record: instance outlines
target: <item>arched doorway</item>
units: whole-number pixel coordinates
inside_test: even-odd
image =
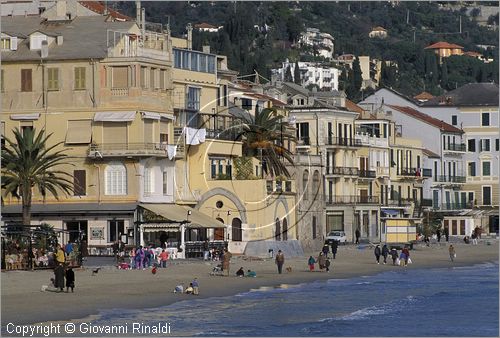
[[[279,218],[276,218],[275,225],[275,240],[280,241],[281,239],[281,226]]]
[[[224,228],[215,228],[214,233],[214,240],[224,240]],[[222,223],[225,223],[223,219],[219,218],[215,218]]]
[[[288,228],[287,224],[287,220],[285,217],[283,220],[283,240],[286,241],[287,241],[288,237],[287,234]]]
[[[232,223],[232,240],[235,241],[242,241],[242,223],[240,219],[238,218],[233,218]]]

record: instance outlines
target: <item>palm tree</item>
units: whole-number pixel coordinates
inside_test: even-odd
[[[14,131],[15,143],[6,137],[5,140],[8,145],[2,149],[2,188],[4,195],[11,195],[22,200],[22,220],[24,225],[29,225],[31,221],[31,209],[33,190],[36,187],[42,196],[46,196],[47,190],[58,200],[58,189],[68,193],[72,192],[72,176],[66,172],[59,170],[54,170],[55,167],[64,164],[68,157],[67,155],[63,154],[63,150],[52,151],[63,142],[58,143],[52,146],[47,146],[47,141],[52,134],[45,136],[44,130],[36,134],[35,129],[27,128],[21,132],[17,127]]]
[[[256,109],[255,116],[249,115],[243,116],[241,126],[234,126],[242,131],[240,135],[244,137],[243,152],[248,156],[261,157],[263,164],[263,171],[267,174],[274,176],[284,175],[290,178],[290,175],[283,160],[292,165],[294,164],[291,152],[283,146],[285,140],[295,140],[294,134],[287,121],[283,121],[284,117],[278,114],[276,108],[266,108],[259,112]]]

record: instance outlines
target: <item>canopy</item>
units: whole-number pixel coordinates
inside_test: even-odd
[[[139,206],[163,217],[173,223],[185,223],[187,227],[194,228],[225,228],[226,226],[218,220],[213,219],[197,210],[187,207],[180,206],[175,204],[140,204]],[[188,211],[192,211],[190,215],[188,215]]]
[[[134,120],[136,112],[134,111],[122,111],[120,112],[97,112],[94,117],[94,121],[116,122],[129,122]]]
[[[399,214],[399,210],[395,209],[382,209],[381,211],[386,214],[392,216],[398,216]]]
[[[10,118],[12,120],[38,120],[40,116],[40,113],[34,113],[30,114],[19,114],[11,115]]]

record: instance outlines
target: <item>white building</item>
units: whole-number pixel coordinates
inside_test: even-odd
[[[328,59],[332,58],[334,51],[334,39],[331,34],[321,32],[315,28],[307,28],[305,33],[302,33],[299,42],[301,46],[308,46],[312,47],[318,54],[318,55]]]
[[[311,85],[315,85],[321,90],[329,91],[330,90],[338,90],[338,84],[341,71],[335,67],[323,66],[319,63],[313,62],[298,62],[301,79],[301,84],[303,87],[307,87]],[[273,82],[278,81],[285,81],[286,68],[290,67],[291,74],[293,79],[295,72],[295,63],[287,61],[283,62],[281,68],[272,70],[273,76]]]

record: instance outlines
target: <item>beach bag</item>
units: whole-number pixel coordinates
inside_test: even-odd
[[[412,262],[411,258],[408,258],[408,264],[412,264]]]

